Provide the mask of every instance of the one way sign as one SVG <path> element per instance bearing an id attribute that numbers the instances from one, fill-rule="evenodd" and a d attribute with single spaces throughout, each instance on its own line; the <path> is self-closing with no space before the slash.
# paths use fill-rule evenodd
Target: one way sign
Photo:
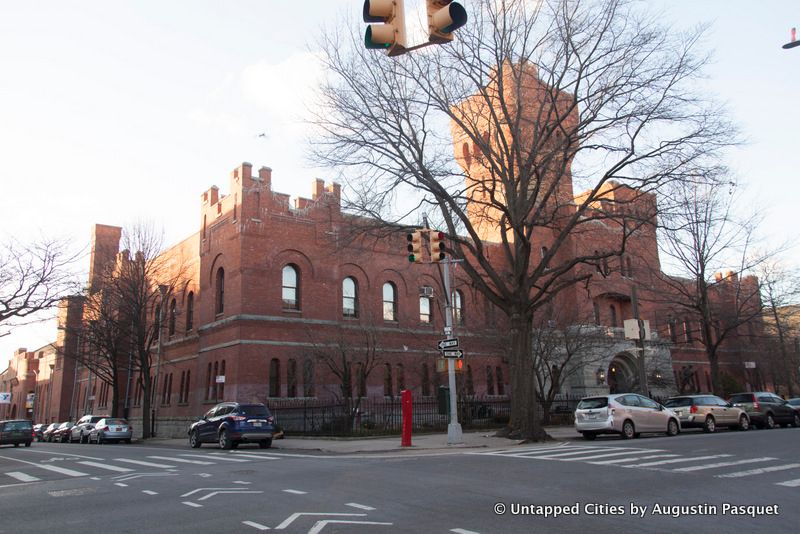
<path id="1" fill-rule="evenodd" d="M 450 348 L 455 348 L 459 346 L 459 342 L 457 338 L 452 338 L 450 339 L 440 340 L 437 345 L 438 349 L 442 350 Z"/>

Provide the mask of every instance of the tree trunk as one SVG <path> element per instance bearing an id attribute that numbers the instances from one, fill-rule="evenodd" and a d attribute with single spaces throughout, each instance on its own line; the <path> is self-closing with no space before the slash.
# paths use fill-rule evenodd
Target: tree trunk
<path id="1" fill-rule="evenodd" d="M 142 418 L 143 435 L 141 436 L 145 439 L 152 437 L 151 428 L 151 399 L 152 381 L 148 374 L 144 374 L 142 378 L 143 382 Z"/>
<path id="2" fill-rule="evenodd" d="M 539 417 L 539 404 L 536 393 L 536 384 L 531 354 L 532 318 L 531 313 L 511 313 L 510 321 L 511 325 L 510 370 L 512 389 L 510 423 L 513 435 L 518 436 L 523 439 L 539 441 L 546 439 L 546 435 L 542 428 Z"/>
<path id="3" fill-rule="evenodd" d="M 112 384 L 112 402 L 111 417 L 119 417 L 119 387 L 118 380 L 115 379 Z"/>

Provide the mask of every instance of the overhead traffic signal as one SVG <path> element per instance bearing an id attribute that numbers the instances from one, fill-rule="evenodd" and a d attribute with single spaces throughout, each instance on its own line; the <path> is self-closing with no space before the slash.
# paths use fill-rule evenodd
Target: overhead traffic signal
<path id="1" fill-rule="evenodd" d="M 467 20 L 467 14 L 465 8 L 460 4 L 451 0 L 426 0 L 427 4 L 428 27 L 429 31 L 429 42 L 438 44 L 450 42 L 453 38 L 452 32 L 466 24 Z"/>
<path id="2" fill-rule="evenodd" d="M 430 253 L 432 262 L 439 262 L 445 259 L 445 242 L 444 244 L 445 234 L 442 232 L 434 230 L 430 234 Z"/>
<path id="3" fill-rule="evenodd" d="M 422 236 L 420 231 L 415 231 L 407 234 L 407 240 L 408 242 L 407 249 L 409 253 L 408 258 L 409 262 L 416 263 L 420 263 L 422 260 Z"/>
<path id="4" fill-rule="evenodd" d="M 389 56 L 396 56 L 404 53 L 406 48 L 406 38 L 404 8 L 403 0 L 365 0 L 363 6 L 363 18 L 364 22 L 381 24 L 371 24 L 367 27 L 365 35 L 365 48 L 370 49 L 386 49 Z"/>

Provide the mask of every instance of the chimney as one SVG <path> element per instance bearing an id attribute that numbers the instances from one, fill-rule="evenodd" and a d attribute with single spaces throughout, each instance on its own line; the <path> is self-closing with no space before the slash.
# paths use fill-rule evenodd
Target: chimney
<path id="1" fill-rule="evenodd" d="M 714 276 L 715 276 L 715 281 L 719 283 L 720 282 L 722 281 L 723 277 L 723 273 L 719 272 L 716 272 Z"/>
<path id="2" fill-rule="evenodd" d="M 267 190 L 271 190 L 271 185 L 272 169 L 269 167 L 262 166 L 258 171 L 259 178 L 263 183 Z"/>
<path id="3" fill-rule="evenodd" d="M 316 200 L 323 194 L 325 189 L 324 184 L 324 180 L 320 179 L 315 179 L 312 185 L 312 200 Z"/>

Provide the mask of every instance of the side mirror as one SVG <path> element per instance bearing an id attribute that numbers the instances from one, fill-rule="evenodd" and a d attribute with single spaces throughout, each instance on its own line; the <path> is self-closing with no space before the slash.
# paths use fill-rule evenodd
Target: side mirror
<path id="1" fill-rule="evenodd" d="M 733 404 L 729 402 L 725 404 L 726 407 L 731 408 L 733 407 Z"/>
<path id="2" fill-rule="evenodd" d="M 658 405 L 658 410 L 660 411 L 662 411 L 666 408 L 663 405 L 659 404 Z"/>

